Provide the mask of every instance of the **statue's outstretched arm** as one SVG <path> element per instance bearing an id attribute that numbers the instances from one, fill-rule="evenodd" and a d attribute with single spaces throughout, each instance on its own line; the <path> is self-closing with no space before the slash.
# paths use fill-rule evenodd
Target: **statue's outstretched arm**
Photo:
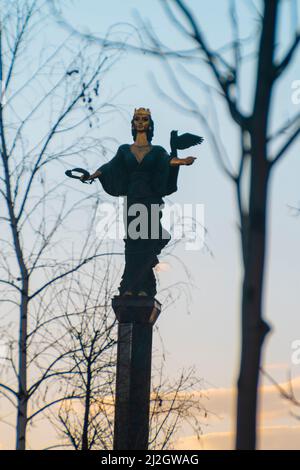
<path id="1" fill-rule="evenodd" d="M 189 156 L 189 157 L 182 158 L 174 157 L 170 159 L 170 163 L 168 163 L 172 166 L 185 165 L 187 166 L 193 164 L 196 159 L 196 157 Z"/>

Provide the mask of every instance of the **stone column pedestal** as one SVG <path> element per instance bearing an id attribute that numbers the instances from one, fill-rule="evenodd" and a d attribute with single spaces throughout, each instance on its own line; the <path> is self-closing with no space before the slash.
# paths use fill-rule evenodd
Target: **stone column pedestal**
<path id="1" fill-rule="evenodd" d="M 149 430 L 149 403 L 150 397 L 151 375 L 152 337 L 153 326 L 161 311 L 161 305 L 155 298 L 140 296 L 115 296 L 112 301 L 112 306 L 119 322 L 118 332 L 116 390 L 114 436 L 114 450 L 144 450 L 148 448 Z"/>

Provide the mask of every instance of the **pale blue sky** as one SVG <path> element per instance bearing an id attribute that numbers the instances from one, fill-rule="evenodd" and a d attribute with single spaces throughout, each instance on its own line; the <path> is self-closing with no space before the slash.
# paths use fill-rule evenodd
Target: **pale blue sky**
<path id="1" fill-rule="evenodd" d="M 208 232 L 206 242 L 213 256 L 206 251 L 187 252 L 181 248 L 176 252 L 188 266 L 198 289 L 193 290 L 189 313 L 182 299 L 173 309 L 162 313 L 158 323 L 167 353 L 167 373 L 174 378 L 181 368 L 196 365 L 198 373 L 207 383 L 219 388 L 231 387 L 236 381 L 240 340 L 239 331 L 241 268 L 240 247 L 234 187 L 221 171 L 217 163 L 205 129 L 197 120 L 171 107 L 154 89 L 151 73 L 166 92 L 176 98 L 175 93 L 159 61 L 147 55 L 126 52 L 102 80 L 102 93 L 106 98 L 119 93 L 114 102 L 122 111 L 106 118 L 97 131 L 100 137 L 114 137 L 120 144 L 131 141 L 130 124 L 133 108 L 141 106 L 150 107 L 155 124 L 154 144 L 162 145 L 169 151 L 169 133 L 173 128 L 183 132 L 189 131 L 205 136 L 205 143 L 179 155 L 194 155 L 199 157 L 193 167 L 181 167 L 178 192 L 170 197 L 171 202 L 205 204 L 205 224 Z M 265 315 L 274 328 L 266 343 L 265 363 L 278 365 L 272 368 L 273 375 L 281 381 L 286 379 L 285 371 L 290 368 L 295 375 L 300 375 L 300 367 L 291 364 L 291 342 L 300 338 L 299 306 L 300 302 L 299 276 L 300 256 L 299 244 L 300 217 L 295 217 L 289 206 L 300 206 L 300 190 L 299 183 L 300 167 L 299 158 L 300 146 L 298 141 L 284 160 L 280 162 L 273 175 L 270 188 L 269 242 L 266 277 Z M 84 0 L 67 1 L 64 13 L 69 22 L 81 31 L 103 35 L 114 23 L 134 23 L 136 19 L 135 11 L 151 22 L 156 34 L 170 46 L 178 48 L 190 47 L 170 24 L 158 0 L 112 0 L 108 1 Z M 234 165 L 238 156 L 238 133 L 220 99 L 209 101 L 203 90 L 182 77 L 179 63 L 175 67 L 182 84 L 193 96 L 222 139 L 227 154 Z M 188 4 L 195 14 L 213 47 L 221 47 L 231 39 L 227 0 L 211 0 L 207 2 L 188 0 Z M 294 80 L 300 80 L 300 60 L 298 56 L 276 89 L 274 96 L 276 102 L 272 116 L 273 127 L 297 112 L 297 106 L 291 102 L 291 85 Z M 261 5 L 258 1 L 238 0 L 241 36 L 246 39 L 255 29 L 257 23 L 254 5 Z M 246 51 L 250 53 L 242 73 L 242 107 L 248 110 L 253 97 L 252 79 L 255 71 L 252 53 L 254 49 L 251 45 Z M 280 16 L 280 30 L 279 47 L 286 45 L 296 18 L 288 0 Z M 187 67 L 209 85 L 215 86 L 215 82 L 202 64 L 187 63 Z M 52 26 L 44 32 L 50 46 L 59 42 L 67 33 L 58 26 Z M 174 281 L 186 280 L 182 272 L 174 270 L 159 275 L 163 287 Z M 130 31 L 130 26 L 118 25 L 115 29 L 115 39 L 121 39 L 124 31 Z M 101 185 L 83 186 L 84 192 L 102 191 Z M 85 166 L 85 156 L 76 160 L 76 166 Z M 91 162 L 90 171 L 105 161 Z M 213 120 L 214 105 L 218 118 L 218 128 Z M 110 144 L 112 156 L 119 144 Z M 176 267 L 172 260 L 160 258 Z M 57 175 L 61 177 L 61 167 L 57 167 Z M 159 345 L 157 334 L 153 344 Z"/>
<path id="2" fill-rule="evenodd" d="M 190 316 L 178 306 L 174 311 L 162 315 L 159 321 L 160 330 L 169 354 L 169 369 L 172 375 L 179 367 L 195 363 L 202 377 L 218 386 L 229 386 L 235 378 L 239 346 L 240 256 L 234 188 L 222 173 L 216 163 L 211 146 L 207 139 L 204 145 L 187 152 L 199 157 L 193 167 L 180 168 L 179 191 L 171 197 L 171 201 L 205 203 L 205 221 L 208 232 L 207 242 L 214 255 L 213 259 L 208 253 L 182 253 L 183 258 L 189 265 L 199 289 L 193 293 L 193 303 Z M 300 218 L 294 218 L 288 206 L 296 206 L 300 200 L 298 179 L 300 170 L 299 159 L 299 142 L 276 169 L 271 182 L 270 203 L 270 221 L 266 300 L 265 314 L 274 326 L 274 331 L 267 341 L 266 358 L 267 363 L 281 362 L 290 365 L 290 343 L 299 334 L 299 247 Z M 175 110 L 157 94 L 151 79 L 150 71 L 166 92 L 176 97 L 160 63 L 151 57 L 140 54 L 126 53 L 111 71 L 103 87 L 108 94 L 124 89 L 117 101 L 127 112 L 127 116 L 117 116 L 103 128 L 103 135 L 114 134 L 121 143 L 130 141 L 130 117 L 134 107 L 143 106 L 151 108 L 156 127 L 154 143 L 168 147 L 169 133 L 172 128 L 198 133 L 205 136 L 205 131 L 198 121 Z M 103 34 L 112 23 L 134 23 L 136 10 L 144 18 L 150 20 L 157 34 L 170 45 L 179 49 L 188 45 L 168 22 L 159 1 L 113 0 L 104 3 L 92 0 L 84 1 L 73 1 L 66 14 L 69 21 L 80 30 Z M 228 1 L 213 0 L 202 6 L 198 0 L 189 0 L 189 4 L 213 46 L 219 47 L 230 41 L 230 25 L 228 19 Z M 300 78 L 299 54 L 294 64 L 285 75 L 275 93 L 276 105 L 273 111 L 273 125 L 296 112 L 296 106 L 291 103 L 291 82 Z M 220 133 L 228 154 L 233 162 L 238 154 L 238 135 L 223 105 L 216 101 Z M 238 2 L 241 35 L 246 38 L 256 25 L 254 3 L 259 6 L 259 2 Z M 242 90 L 243 108 L 248 109 L 253 93 L 252 80 L 255 69 L 250 57 L 243 71 Z M 280 14 L 281 28 L 280 47 L 286 46 L 295 17 L 287 6 Z M 192 85 L 187 85 L 210 118 L 212 105 L 200 89 Z M 216 84 L 203 67 L 192 65 L 193 71 L 210 85 Z M 115 30 L 122 31 L 129 27 L 119 26 Z"/>

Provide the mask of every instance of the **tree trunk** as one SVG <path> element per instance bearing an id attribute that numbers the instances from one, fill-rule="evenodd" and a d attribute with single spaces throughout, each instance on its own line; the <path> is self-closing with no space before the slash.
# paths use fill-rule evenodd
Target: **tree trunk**
<path id="1" fill-rule="evenodd" d="M 81 450 L 89 450 L 89 441 L 88 437 L 89 425 L 89 420 L 91 401 L 91 391 L 92 373 L 91 368 L 90 357 L 88 361 L 87 374 L 86 393 L 85 402 L 84 419 L 83 423 L 82 440 L 82 445 Z"/>
<path id="2" fill-rule="evenodd" d="M 267 141 L 271 99 L 274 82 L 274 56 L 278 7 L 278 0 L 265 0 L 258 59 L 256 86 L 253 115 L 250 123 L 251 145 L 251 172 L 249 202 L 249 213 L 246 226 L 241 227 L 246 232 L 242 238 L 245 242 L 243 255 L 244 263 L 244 276 L 242 296 L 242 345 L 240 371 L 238 382 L 237 420 L 236 448 L 254 450 L 256 446 L 256 430 L 257 396 L 261 355 L 263 343 L 266 335 L 270 329 L 267 323 L 262 319 L 262 311 L 266 242 L 266 222 L 268 187 L 270 168 L 267 151 Z"/>
<path id="3" fill-rule="evenodd" d="M 25 450 L 26 446 L 27 409 L 28 405 L 27 380 L 27 329 L 28 307 L 28 278 L 23 281 L 22 295 L 20 311 L 20 322 L 19 345 L 19 378 L 18 397 L 17 420 L 16 447 L 17 450 Z"/>
<path id="4" fill-rule="evenodd" d="M 269 168 L 268 162 L 262 157 L 252 159 L 250 193 L 250 203 L 248 223 L 244 228 L 247 232 L 245 239 L 247 240 L 244 253 L 245 265 L 242 298 L 242 345 L 240 371 L 238 382 L 237 426 L 236 449 L 256 449 L 256 427 L 257 393 L 262 346 L 264 339 L 270 328 L 262 317 L 263 285 L 264 275 L 266 240 L 266 216 Z"/>

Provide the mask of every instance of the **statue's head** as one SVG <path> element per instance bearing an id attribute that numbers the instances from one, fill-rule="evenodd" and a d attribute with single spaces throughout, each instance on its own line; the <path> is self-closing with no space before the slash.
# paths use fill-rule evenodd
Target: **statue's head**
<path id="1" fill-rule="evenodd" d="M 133 118 L 131 122 L 133 139 L 136 140 L 136 136 L 138 132 L 146 132 L 147 134 L 147 139 L 149 143 L 150 143 L 153 137 L 154 131 L 154 123 L 151 117 L 151 113 L 149 109 L 147 108 L 136 108 L 134 112 Z"/>

